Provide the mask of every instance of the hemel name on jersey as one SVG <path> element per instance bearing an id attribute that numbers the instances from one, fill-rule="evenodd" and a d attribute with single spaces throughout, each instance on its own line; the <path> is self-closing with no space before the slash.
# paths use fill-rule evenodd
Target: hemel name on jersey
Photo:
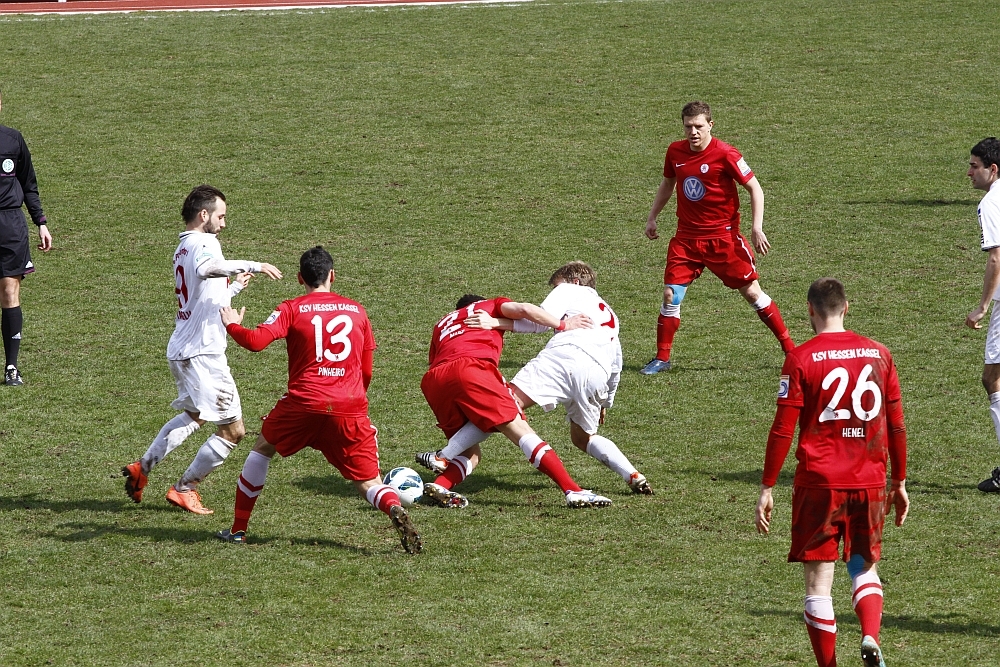
<path id="1" fill-rule="evenodd" d="M 852 348 L 848 349 L 820 351 L 811 353 L 813 362 L 821 362 L 827 360 L 842 360 L 860 358 L 871 358 L 880 359 L 881 357 L 879 350 L 874 348 Z"/>
<path id="2" fill-rule="evenodd" d="M 299 313 L 320 312 L 324 312 L 347 311 L 356 313 L 360 312 L 356 305 L 344 303 L 315 303 L 311 304 L 299 304 Z"/>

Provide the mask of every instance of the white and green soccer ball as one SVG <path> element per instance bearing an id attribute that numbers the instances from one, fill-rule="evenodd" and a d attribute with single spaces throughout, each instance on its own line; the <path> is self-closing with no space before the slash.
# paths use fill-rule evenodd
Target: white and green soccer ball
<path id="1" fill-rule="evenodd" d="M 399 496 L 403 506 L 408 507 L 419 501 L 423 493 L 423 488 L 424 484 L 422 479 L 416 471 L 407 467 L 397 467 L 388 472 L 385 476 L 383 482 L 393 488 Z"/>

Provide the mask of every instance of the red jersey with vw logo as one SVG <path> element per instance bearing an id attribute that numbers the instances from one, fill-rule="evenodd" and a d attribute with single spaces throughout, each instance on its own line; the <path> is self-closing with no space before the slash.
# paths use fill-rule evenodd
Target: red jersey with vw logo
<path id="1" fill-rule="evenodd" d="M 678 227 L 676 237 L 690 239 L 720 238 L 730 236 L 739 232 L 739 199 L 736 183 L 744 185 L 755 176 L 740 153 L 735 148 L 716 138 L 712 138 L 707 148 L 700 152 L 693 152 L 687 139 L 670 144 L 666 154 L 663 177 L 676 179 Z"/>
<path id="2" fill-rule="evenodd" d="M 799 407 L 799 441 L 795 456 L 799 461 L 794 480 L 796 486 L 814 488 L 861 489 L 885 486 L 889 440 L 886 404 L 901 399 L 900 387 L 892 356 L 882 344 L 851 331 L 820 334 L 787 353 L 779 385 L 777 404 Z"/>

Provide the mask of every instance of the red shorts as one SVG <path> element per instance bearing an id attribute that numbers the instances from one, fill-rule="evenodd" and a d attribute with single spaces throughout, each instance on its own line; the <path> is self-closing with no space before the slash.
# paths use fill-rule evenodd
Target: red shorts
<path id="1" fill-rule="evenodd" d="M 793 488 L 792 505 L 792 539 L 788 562 L 823 561 L 837 561 L 839 541 L 843 539 L 843 561 L 848 561 L 852 555 L 859 555 L 869 562 L 877 562 L 880 558 L 886 496 L 885 487 L 855 490 L 842 490 L 797 487 Z"/>
<path id="2" fill-rule="evenodd" d="M 380 477 L 377 441 L 377 433 L 368 416 L 358 417 L 349 417 L 306 411 L 286 398 L 281 400 L 263 420 L 261 434 L 283 457 L 288 457 L 307 447 L 318 450 L 347 480 L 364 481 Z"/>
<path id="3" fill-rule="evenodd" d="M 730 237 L 703 239 L 682 239 L 674 236 L 669 242 L 664 279 L 664 284 L 686 285 L 698 278 L 706 267 L 719 278 L 729 289 L 739 289 L 759 278 L 749 244 L 743 236 L 738 233 Z"/>
<path id="4" fill-rule="evenodd" d="M 513 421 L 522 413 L 497 367 L 489 360 L 473 358 L 462 358 L 430 368 L 421 381 L 421 389 L 438 422 L 438 426 L 449 439 L 467 422 L 471 422 L 484 432 L 495 431 L 497 426 Z"/>

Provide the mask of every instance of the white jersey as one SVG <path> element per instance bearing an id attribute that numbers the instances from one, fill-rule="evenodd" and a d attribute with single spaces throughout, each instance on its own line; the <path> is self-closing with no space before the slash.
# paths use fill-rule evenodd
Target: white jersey
<path id="1" fill-rule="evenodd" d="M 173 264 L 178 304 L 175 329 L 168 344 L 167 355 L 168 360 L 179 360 L 207 354 L 224 354 L 227 347 L 227 335 L 219 314 L 222 307 L 231 305 L 231 294 L 226 277 L 201 278 L 198 273 L 198 268 L 211 260 L 224 260 L 217 235 L 194 231 L 186 231 L 180 234 L 180 243 L 175 252 Z"/>
<path id="2" fill-rule="evenodd" d="M 978 218 L 981 229 L 981 248 L 986 251 L 1000 246 L 1000 181 L 995 181 L 978 206 Z M 1000 300 L 1000 287 L 993 295 L 993 300 Z"/>
<path id="3" fill-rule="evenodd" d="M 583 313 L 590 317 L 594 324 L 593 328 L 588 329 L 584 328 L 558 332 L 548 341 L 546 348 L 552 348 L 567 345 L 573 345 L 581 349 L 604 369 L 611 376 L 617 376 L 622 370 L 622 353 L 619 336 L 620 325 L 617 317 L 610 307 L 593 288 L 570 283 L 561 283 L 554 288 L 539 306 L 557 318 Z"/>

